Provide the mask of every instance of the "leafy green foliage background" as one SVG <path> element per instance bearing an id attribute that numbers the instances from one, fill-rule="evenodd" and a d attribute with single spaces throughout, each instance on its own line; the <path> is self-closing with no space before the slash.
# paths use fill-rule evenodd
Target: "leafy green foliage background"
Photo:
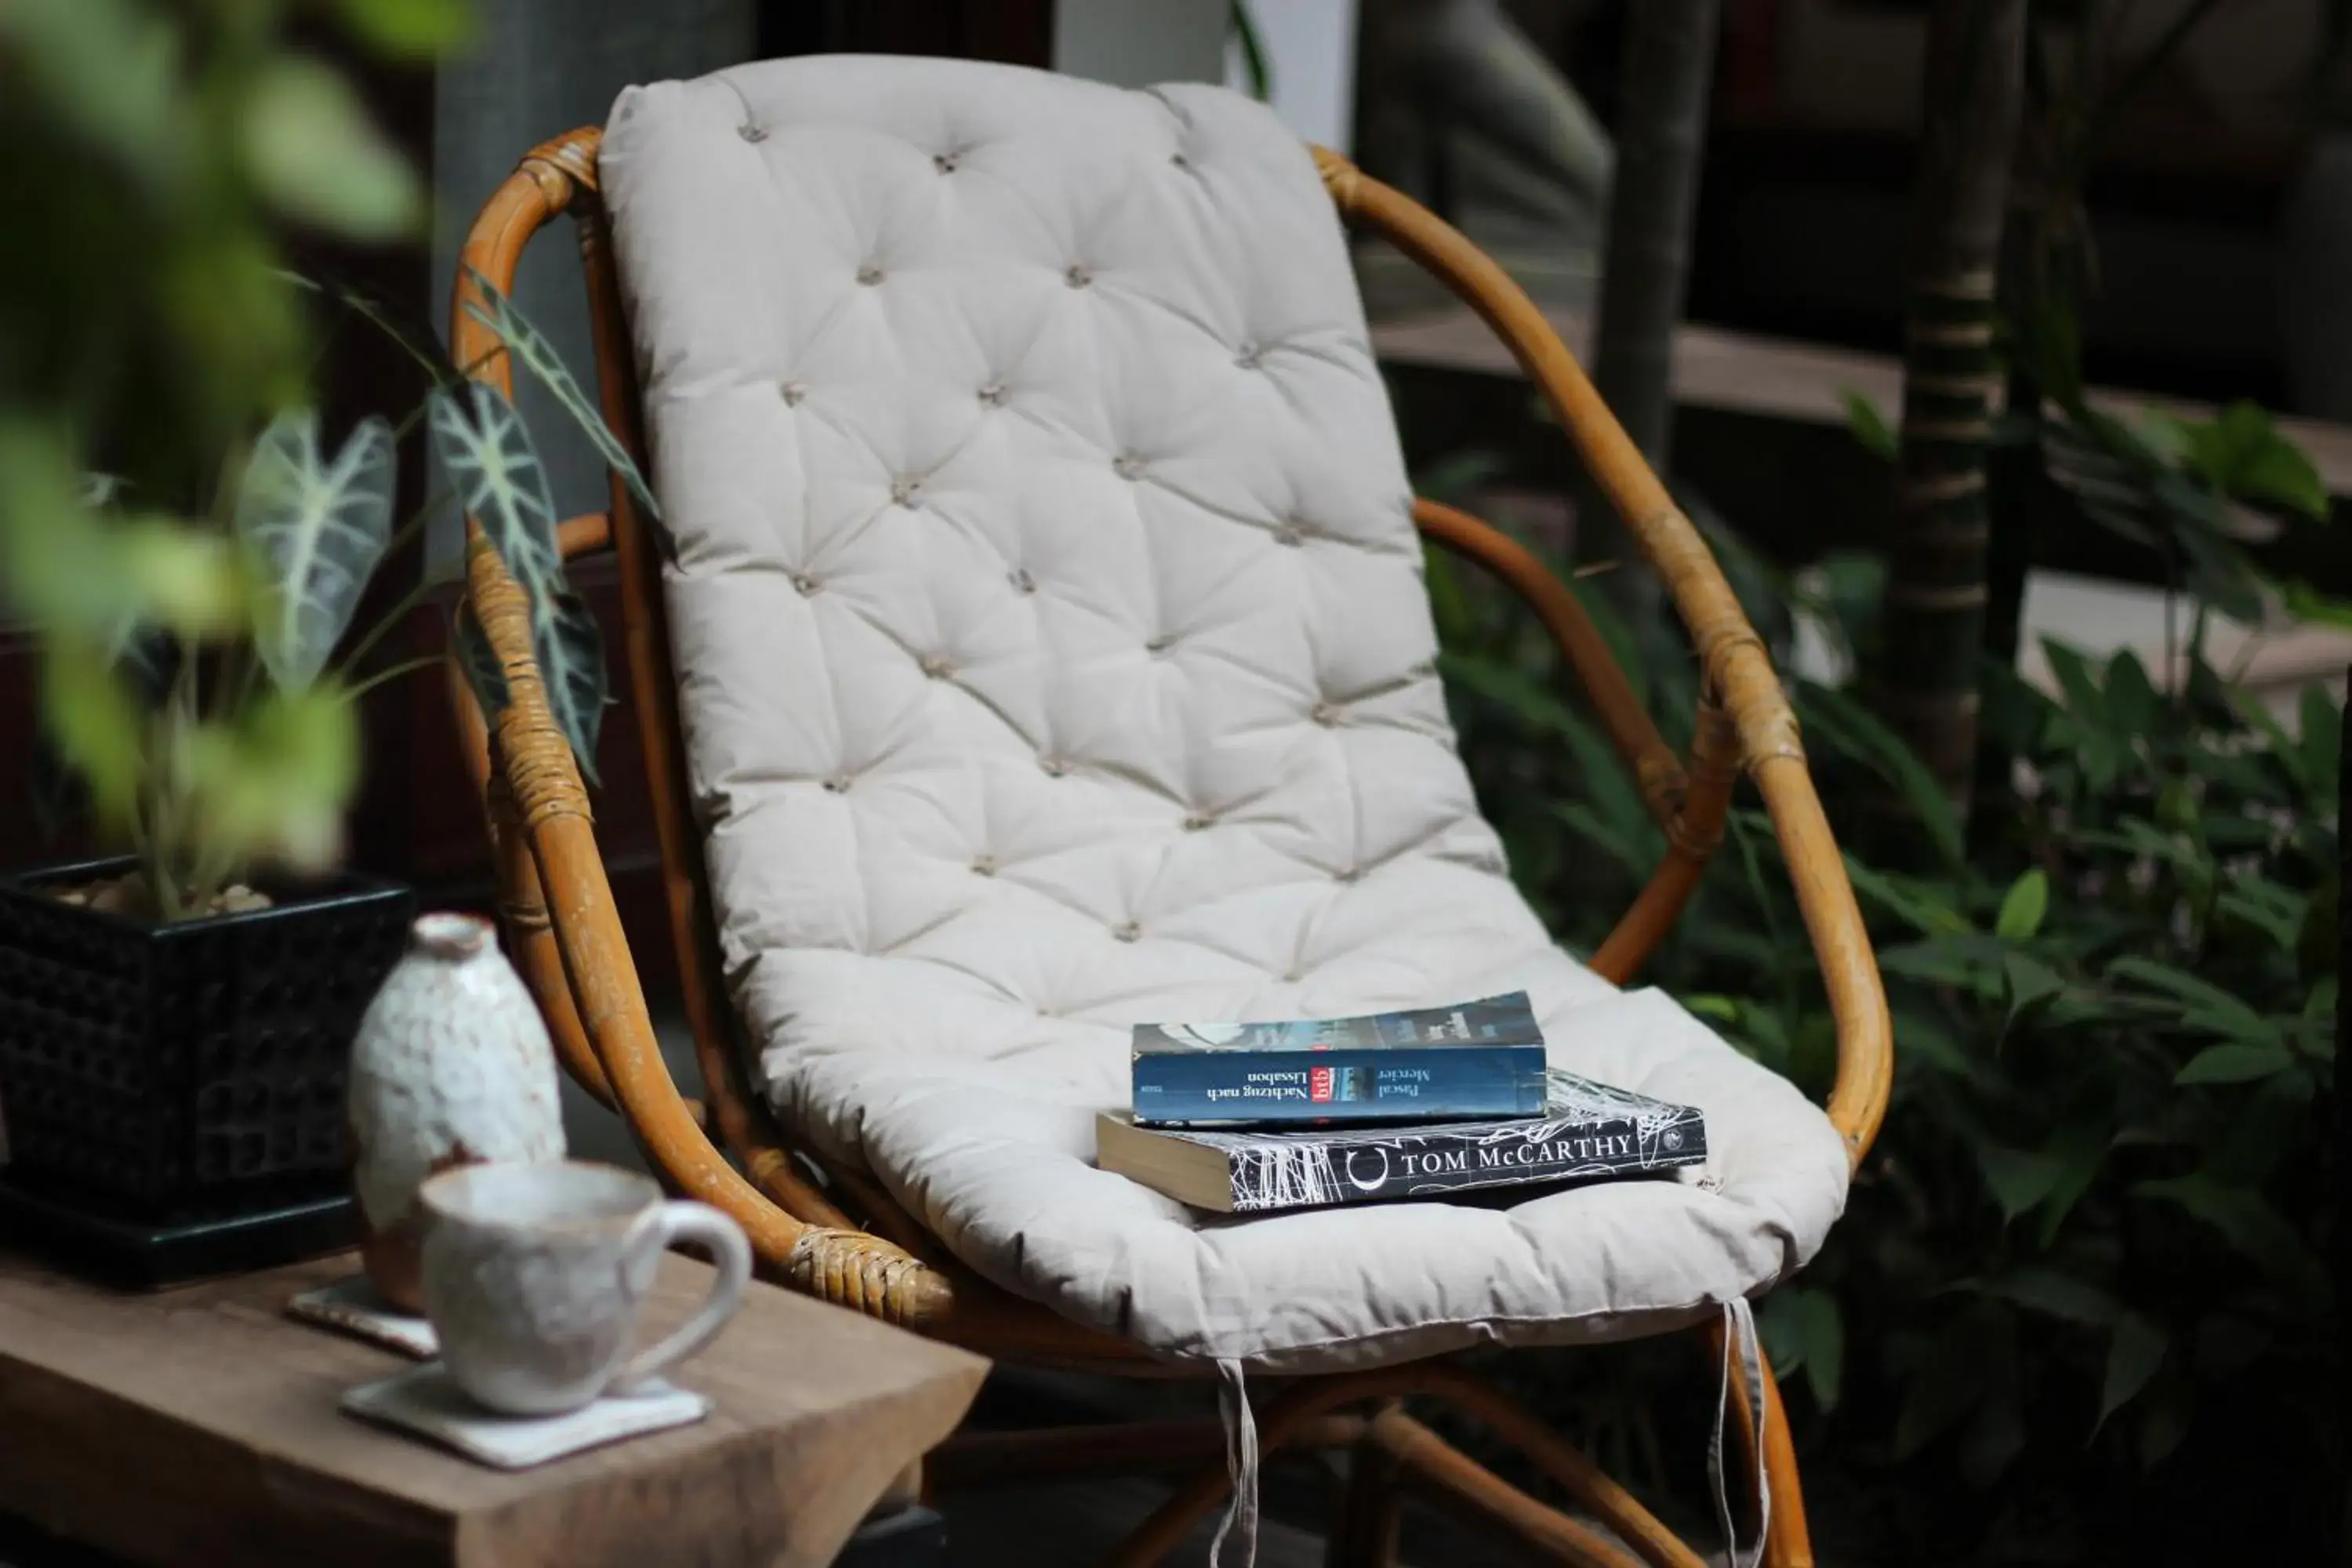
<path id="1" fill-rule="evenodd" d="M 2336 994 L 2338 707 L 2315 688 L 2287 725 L 2236 692 L 2195 647 L 2181 691 L 2168 695 L 2128 653 L 2103 664 L 2049 644 L 2053 692 L 1989 671 L 1984 724 L 2018 765 L 2014 796 L 1964 825 L 1925 770 L 1851 691 L 1799 680 L 1793 689 L 1812 763 L 1873 931 L 1895 1015 L 1897 1073 L 1890 1116 L 1822 1257 L 1759 1307 L 1803 1452 L 1817 1534 L 1848 1561 L 2095 1562 L 2179 1531 L 2178 1502 L 2197 1497 L 2200 1527 L 2321 1533 L 2342 1480 L 2331 1285 L 2319 1251 L 2333 1222 L 2327 1129 Z M 1454 713 L 1482 804 L 1505 835 L 1516 879 L 1556 933 L 1589 951 L 1656 863 L 1664 843 L 1542 634 L 1522 609 L 1435 552 L 1427 563 Z M 1637 983 L 1664 985 L 1744 1049 L 1820 1098 L 1834 1075 L 1835 1032 L 1769 822 L 1739 806 L 1694 903 Z M 1531 1376 L 1536 1397 L 1696 1517 L 1696 1475 L 1657 1463 L 1656 1422 L 1674 1419 L 1667 1369 L 1638 1358 L 1612 1373 L 1592 1358 Z M 1775 572 L 1719 530 L 1714 542 L 1760 626 L 1810 617 L 1846 653 L 1866 653 L 1879 568 L 1867 559 L 1832 560 L 1800 582 Z M 1592 593 L 1582 595 L 1673 742 L 1685 743 L 1696 685 L 1686 649 L 1630 636 Z M 2210 1507 L 2231 1475 L 2243 1478 L 2234 1506 Z"/>

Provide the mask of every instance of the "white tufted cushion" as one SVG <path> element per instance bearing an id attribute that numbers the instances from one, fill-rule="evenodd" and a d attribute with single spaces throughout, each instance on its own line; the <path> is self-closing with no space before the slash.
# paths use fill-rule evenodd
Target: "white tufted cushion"
<path id="1" fill-rule="evenodd" d="M 992 1279 L 1174 1357 L 1244 1357 L 1286 1368 L 1374 1363 L 1486 1340 L 1555 1341 L 1663 1328 L 1779 1278 L 1812 1253 L 1843 1203 L 1843 1151 L 1822 1114 L 1655 993 L 1621 997 L 1556 949 L 1515 891 L 1453 747 L 1399 449 L 1335 216 L 1307 155 L 1262 107 L 1208 86 L 1129 92 L 1016 68 L 910 58 L 820 58 L 767 63 L 624 93 L 603 143 L 603 181 L 640 361 L 656 479 L 677 543 L 669 605 L 696 806 L 704 827 L 724 960 L 767 1087 L 787 1124 L 835 1157 L 862 1163 L 962 1258 Z M 1333 1014 L 1447 1001 L 1525 986 L 1566 1066 L 1707 1111 L 1717 1187 L 1651 1182 L 1554 1194 L 1508 1207 L 1426 1204 L 1213 1221 L 1091 1166 L 1094 1110 L 1124 1102 L 1131 1021 Z"/>

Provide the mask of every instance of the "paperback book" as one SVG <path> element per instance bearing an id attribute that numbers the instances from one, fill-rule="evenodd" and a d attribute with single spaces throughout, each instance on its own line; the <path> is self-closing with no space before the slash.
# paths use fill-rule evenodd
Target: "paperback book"
<path id="1" fill-rule="evenodd" d="M 1193 1206 L 1216 1212 L 1244 1213 L 1434 1195 L 1503 1185 L 1643 1175 L 1705 1163 L 1707 1151 L 1704 1121 L 1697 1109 L 1664 1102 L 1553 1068 L 1548 1075 L 1548 1105 L 1537 1118 L 1282 1131 L 1154 1128 L 1119 1112 L 1103 1113 L 1097 1121 L 1097 1163 Z"/>
<path id="2" fill-rule="evenodd" d="M 1311 1125 L 1335 1121 L 1539 1115 L 1544 1109 L 1546 1057 L 1543 1037 L 1525 993 L 1513 993 L 1446 1007 L 1333 1019 L 1239 1024 L 1137 1025 L 1132 1033 L 1132 1110 L 1136 1121 L 1150 1125 Z"/>

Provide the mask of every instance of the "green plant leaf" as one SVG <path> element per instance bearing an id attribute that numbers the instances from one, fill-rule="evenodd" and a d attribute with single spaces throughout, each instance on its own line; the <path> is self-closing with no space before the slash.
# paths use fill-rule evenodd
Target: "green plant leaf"
<path id="1" fill-rule="evenodd" d="M 199 824 L 207 857 L 231 866 L 283 865 L 309 872 L 332 866 L 341 852 L 344 812 L 358 778 L 359 743 L 354 708 L 343 693 L 326 682 L 303 690 L 264 692 L 229 721 L 194 725 L 185 739 L 184 763 L 187 800 Z"/>
<path id="2" fill-rule="evenodd" d="M 482 300 L 467 301 L 466 312 L 490 329 L 509 351 L 551 394 L 598 450 L 610 468 L 622 479 L 657 531 L 662 518 L 660 508 L 634 458 L 572 374 L 553 345 L 488 279 L 468 266 L 465 273 L 481 292 Z"/>
<path id="3" fill-rule="evenodd" d="M 2242 1043 L 2276 1046 L 2284 1043 L 2278 1024 L 2260 1015 L 2241 999 L 2205 980 L 2172 966 L 2137 955 L 2126 955 L 2113 962 L 2106 970 L 2110 979 L 2134 981 L 2186 1005 L 2176 1020 L 2182 1027 L 2221 1035 Z"/>
<path id="4" fill-rule="evenodd" d="M 2093 1430 L 2102 1428 L 2108 1418 L 2136 1397 L 2149 1383 L 2162 1364 L 2170 1340 L 2163 1329 L 2137 1311 L 2126 1311 L 2116 1321 L 2110 1338 L 2099 1411 Z"/>
<path id="5" fill-rule="evenodd" d="M 1904 1066 L 1916 1065 L 1976 1082 L 1987 1079 L 1986 1065 L 1972 1056 L 1940 1012 L 1921 1008 L 1896 1006 L 1893 1018 L 1896 1060 Z"/>
<path id="6" fill-rule="evenodd" d="M 1230 0 L 1228 29 L 1242 57 L 1244 78 L 1251 97 L 1261 102 L 1271 102 L 1274 82 L 1273 69 L 1260 33 L 1245 0 Z"/>
<path id="7" fill-rule="evenodd" d="M 2343 740 L 2342 709 L 2324 686 L 2315 683 L 2305 688 L 2299 700 L 2299 737 L 2315 805 L 2325 811 L 2337 804 L 2339 762 Z"/>
<path id="8" fill-rule="evenodd" d="M 2326 975 L 2339 962 L 2338 931 L 2340 916 L 2341 885 L 2339 877 L 2330 876 L 2309 900 L 2293 946 L 2300 972 L 2306 975 Z"/>
<path id="9" fill-rule="evenodd" d="M 2002 957 L 2002 969 L 2009 997 L 2009 1016 L 2012 1023 L 2038 1003 L 2061 994 L 2066 986 L 2063 978 L 2047 965 L 2021 952 L 2010 952 Z"/>
<path id="10" fill-rule="evenodd" d="M 1839 1398 L 1844 1356 L 1843 1319 L 1836 1298 L 1828 1290 L 1791 1285 L 1770 1292 L 1758 1309 L 1758 1327 L 1777 1375 L 1783 1381 L 1803 1371 L 1818 1411 L 1825 1414 L 1834 1409 Z"/>
<path id="11" fill-rule="evenodd" d="M 2104 729 L 2110 717 L 2088 660 L 2082 654 L 2055 638 L 2044 637 L 2041 644 L 2053 674 L 2059 682 L 2067 711 L 2081 723 Z"/>
<path id="12" fill-rule="evenodd" d="M 2242 547 L 2221 531 L 2218 524 L 2210 531 L 2189 523 L 2174 529 L 2172 536 L 2189 563 L 2186 584 L 2189 595 L 2222 616 L 2248 624 L 2258 624 L 2264 613 L 2263 578 Z"/>
<path id="13" fill-rule="evenodd" d="M 1557 818 L 1587 843 L 1614 862 L 1619 868 L 1635 879 L 1645 879 L 1654 868 L 1654 858 L 1643 852 L 1642 838 L 1623 833 L 1619 826 L 1605 821 L 1583 802 L 1570 801 L 1555 804 L 1552 809 Z"/>
<path id="14" fill-rule="evenodd" d="M 65 430 L 0 415 L 0 604 L 49 637 L 71 637 L 105 651 L 121 646 L 141 626 L 163 626 L 193 637 L 231 628 L 245 611 L 244 584 L 219 535 L 178 519 L 150 515 L 124 517 L 94 511 L 84 502 L 82 474 Z"/>
<path id="15" fill-rule="evenodd" d="M 1837 1299 L 1825 1289 L 1807 1293 L 1801 1314 L 1805 1342 L 1804 1370 L 1817 1409 L 1825 1414 L 1835 1409 L 1840 1398 L 1844 1354 L 1843 1321 Z"/>
<path id="16" fill-rule="evenodd" d="M 2014 1373 L 1990 1384 L 1963 1435 L 1959 1448 L 1961 1474 L 1979 1492 L 1994 1486 L 2025 1447 L 2026 1436 Z"/>
<path id="17" fill-rule="evenodd" d="M 1958 868 L 1965 863 L 1964 837 L 1959 819 L 1948 794 L 1915 752 L 1879 719 L 1849 695 L 1810 682 L 1799 682 L 1796 700 L 1807 731 L 1822 735 L 1896 790 L 1947 865 Z"/>
<path id="18" fill-rule="evenodd" d="M 1928 984 L 1962 987 L 1991 1002 L 2004 997 L 2008 984 L 2003 971 L 2004 949 L 1996 937 L 1973 932 L 1928 938 L 1919 942 L 1886 946 L 1878 953 L 1882 972 Z"/>
<path id="19" fill-rule="evenodd" d="M 345 631 L 390 539 L 394 501 L 394 458 L 392 427 L 380 417 L 364 419 L 329 464 L 322 460 L 316 409 L 279 414 L 254 444 L 236 497 L 233 530 L 263 570 L 266 594 L 253 630 L 256 650 L 279 688 L 299 692 L 316 680 Z"/>
<path id="20" fill-rule="evenodd" d="M 47 639 L 41 663 L 42 717 L 64 761 L 88 787 L 93 812 L 102 826 L 117 832 L 131 823 L 145 770 L 141 709 L 113 673 L 105 648 L 86 638 L 53 636 Z"/>
<path id="21" fill-rule="evenodd" d="M 2131 1189 L 2136 1195 L 2172 1202 L 2218 1232 L 2231 1247 L 2262 1267 L 2273 1279 L 2307 1303 L 2324 1301 L 2328 1292 L 2325 1270 L 2292 1226 L 2259 1193 L 2248 1187 L 2224 1183 L 2201 1172 L 2172 1179 L 2142 1183 Z"/>
<path id="22" fill-rule="evenodd" d="M 2105 700 L 2119 730 L 2127 734 L 2147 735 L 2157 729 L 2162 711 L 2161 703 L 2144 666 L 2135 653 L 2127 649 L 2117 652 L 2110 660 L 2106 670 Z"/>
<path id="23" fill-rule="evenodd" d="M 2179 1377 L 2160 1381 L 2145 1404 L 2136 1447 L 2136 1456 L 2144 1471 L 2153 1468 L 2172 1454 L 2187 1433 L 2190 1420 L 2190 1401 L 2186 1380 Z"/>
<path id="24" fill-rule="evenodd" d="M 1973 928 L 1967 918 L 1949 899 L 1948 890 L 1928 883 L 1875 870 L 1847 855 L 1845 858 L 1850 881 L 1859 894 L 1888 910 L 1924 935 L 1932 937 L 1972 932 Z"/>
<path id="25" fill-rule="evenodd" d="M 461 598 L 452 616 L 451 636 L 453 652 L 486 720 L 491 721 L 509 705 L 509 696 L 504 671 L 472 611 L 470 600 Z"/>
<path id="26" fill-rule="evenodd" d="M 104 531 L 106 556 L 103 568 L 112 575 L 108 592 L 121 595 L 123 612 L 108 629 L 118 647 L 134 626 L 154 625 L 191 639 L 238 631 L 248 613 L 249 584 L 226 538 L 209 529 L 175 517 L 140 517 Z"/>
<path id="27" fill-rule="evenodd" d="M 2053 1245 L 2071 1211 L 2095 1181 L 2113 1140 L 2106 1125 L 2084 1120 L 2063 1126 L 2050 1145 L 2059 1173 L 2041 1208 L 2037 1235 L 2037 1244 L 2045 1250 Z"/>
<path id="28" fill-rule="evenodd" d="M 474 13 L 468 0 L 334 0 L 335 8 L 353 33 L 380 53 L 402 59 L 427 59 L 460 47 L 474 37 Z"/>
<path id="29" fill-rule="evenodd" d="M 283 53 L 268 60 L 247 89 L 243 101 L 245 164 L 257 187 L 283 214 L 354 240 L 384 242 L 415 233 L 425 210 L 421 189 L 406 161 L 378 132 L 342 75 L 316 58 Z"/>
<path id="30" fill-rule="evenodd" d="M 2014 1313 L 1986 1314 L 1980 1342 L 1969 1372 L 1982 1387 L 1972 1415 L 1960 1435 L 1958 1449 L 1960 1473 L 1969 1485 L 1980 1491 L 1992 1486 L 2023 1449 L 2025 1439 L 2021 1410 L 2019 1322 Z"/>
<path id="31" fill-rule="evenodd" d="M 550 704 L 575 751 L 583 776 L 592 784 L 598 782 L 593 752 L 600 733 L 602 710 L 610 702 L 601 629 L 583 598 L 567 589 L 550 595 L 543 614 L 534 614 L 533 649 L 547 686 Z"/>
<path id="32" fill-rule="evenodd" d="M 2232 714 L 2264 742 L 2264 752 L 2284 771 L 2298 788 L 2308 789 L 2313 782 L 2308 761 L 2296 739 L 2290 735 L 2258 696 L 2242 688 L 2231 688 L 2226 696 Z"/>
<path id="33" fill-rule="evenodd" d="M 1858 390 L 1844 388 L 1838 394 L 1847 416 L 1849 428 L 1857 443 L 1873 456 L 1892 463 L 1897 455 L 1898 440 L 1895 430 L 1878 407 Z"/>
<path id="34" fill-rule="evenodd" d="M 1906 1383 L 1893 1439 L 1895 1458 L 1907 1458 L 1970 1413 L 1986 1394 L 1983 1363 L 1994 1353 L 1999 1329 L 1993 1318 L 2004 1311 L 1980 1300 L 1943 1324 Z"/>
<path id="35" fill-rule="evenodd" d="M 2001 1207 L 2004 1220 L 2013 1219 L 2050 1196 L 2064 1174 L 2064 1165 L 2053 1154 L 2010 1148 L 1986 1141 L 1977 1145 L 1975 1153 L 1988 1186 Z"/>
<path id="36" fill-rule="evenodd" d="M 139 175 L 152 189 L 173 186 L 185 173 L 188 147 L 186 100 L 177 88 L 185 64 L 183 29 L 168 15 L 127 0 L 15 0 L 0 6 L 0 43 L 14 67 L 11 92 L 27 89 L 59 123 Z"/>
<path id="37" fill-rule="evenodd" d="M 2232 1084 L 2270 1078 L 2294 1067 L 2294 1056 L 2283 1047 L 2231 1043 L 2223 1043 L 2206 1047 L 2181 1068 L 2174 1079 L 2175 1085 Z"/>
<path id="38" fill-rule="evenodd" d="M 2218 913 L 2227 915 L 2256 931 L 2283 952 L 2294 951 L 2311 903 L 2308 897 L 2256 878 L 2244 878 L 2220 892 L 2215 906 Z"/>
<path id="39" fill-rule="evenodd" d="M 2297 445 L 2279 431 L 2270 415 L 2255 405 L 2242 400 L 2231 404 L 2211 421 L 2178 421 L 2173 424 L 2181 439 L 2183 466 L 2222 493 L 2248 500 L 2281 505 L 2316 521 L 2326 521 L 2328 506 L 2327 493 L 2313 461 Z"/>
<path id="40" fill-rule="evenodd" d="M 2288 579 L 2279 585 L 2283 606 L 2294 619 L 2343 629 L 2352 629 L 2352 601 L 2335 597 L 2299 579 Z"/>
<path id="41" fill-rule="evenodd" d="M 530 606 L 532 648 L 551 714 L 572 748 L 580 771 L 592 784 L 597 780 L 593 757 L 607 689 L 599 635 L 593 620 L 566 585 L 544 470 L 521 420 L 501 393 L 486 383 L 469 381 L 457 389 L 437 389 L 430 395 L 430 424 L 436 449 L 457 489 L 461 503 L 526 595 Z"/>
<path id="42" fill-rule="evenodd" d="M 2056 1268 L 2041 1265 L 2028 1265 L 2013 1269 L 1985 1287 L 1987 1291 L 2043 1316 L 2086 1326 L 2102 1327 L 2116 1321 L 2123 1308 L 2112 1293 L 2096 1285 Z"/>
<path id="43" fill-rule="evenodd" d="M 2005 941 L 2015 942 L 2029 942 L 2039 932 L 2048 910 L 2050 889 L 2047 875 L 2037 867 L 2021 874 L 2004 895 L 1995 922 L 1996 934 Z"/>
<path id="44" fill-rule="evenodd" d="M 1431 500 L 1458 505 L 1480 487 L 1507 472 L 1508 466 L 1496 452 L 1481 447 L 1453 451 L 1424 466 L 1412 477 L 1415 493 Z M 1533 401 L 1536 412 L 1548 419 L 1549 408 L 1539 396 Z"/>

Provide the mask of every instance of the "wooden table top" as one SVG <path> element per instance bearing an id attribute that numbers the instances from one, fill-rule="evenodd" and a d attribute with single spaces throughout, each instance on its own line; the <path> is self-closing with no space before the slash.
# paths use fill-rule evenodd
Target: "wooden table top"
<path id="1" fill-rule="evenodd" d="M 977 1393 L 984 1360 L 767 1285 L 753 1284 L 742 1310 L 712 1345 L 669 1374 L 715 1401 L 706 1420 L 515 1472 L 496 1470 L 340 1413 L 341 1392 L 410 1364 L 391 1352 L 285 1316 L 289 1298 L 356 1271 L 352 1254 L 142 1296 L 114 1293 L 0 1250 L 0 1510 L 138 1562 L 159 1563 L 512 1564 L 817 1564 L 827 1563 L 894 1479 L 952 1430 Z M 677 1321 L 704 1293 L 709 1268 L 674 1254 L 665 1258 L 652 1321 Z"/>

